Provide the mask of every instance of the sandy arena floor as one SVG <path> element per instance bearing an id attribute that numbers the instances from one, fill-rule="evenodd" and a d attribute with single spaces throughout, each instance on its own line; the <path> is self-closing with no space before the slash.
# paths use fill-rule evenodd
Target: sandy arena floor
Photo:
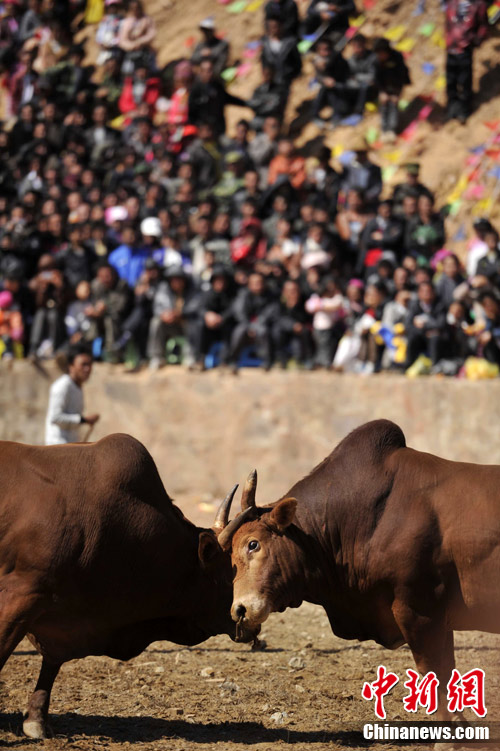
<path id="1" fill-rule="evenodd" d="M 403 678 L 385 703 L 389 720 L 409 719 L 402 708 L 404 670 L 414 665 L 406 647 L 392 653 L 369 642 L 362 644 L 335 639 L 322 609 L 305 603 L 299 610 L 273 615 L 262 630 L 268 649 L 253 654 L 248 646 L 233 644 L 227 636 L 214 638 L 197 648 L 183 649 L 166 642 L 156 643 L 128 664 L 105 658 L 90 658 L 65 664 L 56 682 L 51 707 L 54 738 L 42 744 L 44 751 L 103 749 L 145 751 L 203 751 L 278 750 L 290 744 L 297 751 L 318 751 L 322 749 L 367 749 L 375 746 L 361 737 L 362 723 L 375 721 L 372 705 L 360 697 L 363 680 L 373 680 L 377 666 L 383 664 Z M 37 677 L 40 659 L 25 640 L 2 671 L 0 689 L 0 746 L 18 750 L 35 747 L 21 735 L 22 714 Z M 485 668 L 488 720 L 500 720 L 499 672 L 500 636 L 472 633 L 457 635 L 457 667 L 463 672 L 474 667 Z M 391 750 L 402 747 L 387 743 L 378 747 Z"/>

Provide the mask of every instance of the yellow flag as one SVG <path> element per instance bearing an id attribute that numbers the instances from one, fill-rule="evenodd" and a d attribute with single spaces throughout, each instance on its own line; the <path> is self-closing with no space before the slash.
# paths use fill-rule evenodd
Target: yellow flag
<path id="1" fill-rule="evenodd" d="M 407 37 L 394 46 L 398 51 L 403 52 L 411 52 L 417 41 L 409 37 Z"/>
<path id="2" fill-rule="evenodd" d="M 384 37 L 390 41 L 399 41 L 404 35 L 406 33 L 407 27 L 406 25 L 400 25 L 390 28 L 384 33 Z"/>

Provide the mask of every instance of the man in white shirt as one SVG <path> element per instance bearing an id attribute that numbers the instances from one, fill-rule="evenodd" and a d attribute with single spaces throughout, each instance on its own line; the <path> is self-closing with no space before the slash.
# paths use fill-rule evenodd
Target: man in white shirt
<path id="1" fill-rule="evenodd" d="M 83 424 L 94 425 L 99 419 L 100 415 L 96 414 L 88 416 L 83 415 L 84 404 L 82 386 L 89 379 L 92 369 L 92 356 L 79 350 L 70 354 L 68 359 L 69 371 L 54 382 L 50 388 L 49 399 L 45 430 L 45 445 L 72 443 L 80 441 L 79 426 Z"/>

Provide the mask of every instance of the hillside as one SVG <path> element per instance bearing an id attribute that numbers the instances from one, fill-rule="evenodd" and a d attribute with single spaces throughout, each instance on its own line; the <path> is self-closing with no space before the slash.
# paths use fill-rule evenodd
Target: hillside
<path id="1" fill-rule="evenodd" d="M 465 126 L 453 122 L 443 126 L 442 117 L 445 100 L 444 75 L 445 56 L 442 37 L 443 16 L 438 0 L 428 0 L 425 14 L 413 17 L 418 1 L 366 0 L 370 10 L 363 10 L 363 33 L 369 37 L 392 33 L 414 47 L 407 56 L 413 83 L 403 94 L 409 104 L 402 117 L 404 127 L 410 124 L 427 103 L 419 97 L 434 95 L 428 118 L 418 121 L 408 140 L 399 137 L 397 144 L 372 150 L 372 159 L 384 168 L 388 187 L 403 176 L 398 166 L 411 159 L 421 162 L 423 182 L 435 191 L 439 207 L 452 200 L 458 201 L 447 223 L 449 246 L 460 251 L 466 246 L 463 240 L 475 215 L 489 215 L 500 224 L 500 181 L 490 170 L 500 165 L 499 153 L 493 152 L 478 157 L 479 168 L 471 181 L 459 178 L 465 174 L 469 177 L 474 170 L 470 150 L 490 142 L 500 126 L 500 34 L 497 26 L 492 28 L 490 38 L 476 54 L 474 75 L 478 108 Z M 259 82 L 258 57 L 246 58 L 245 44 L 259 39 L 262 33 L 262 1 L 240 2 L 241 12 L 230 12 L 235 5 L 216 3 L 211 0 L 193 0 L 188 4 L 180 0 L 146 0 L 147 11 L 155 18 L 158 30 L 156 45 L 160 64 L 188 55 L 198 35 L 197 23 L 208 14 L 215 14 L 218 29 L 230 40 L 233 65 L 245 64 L 243 70 L 230 85 L 232 91 L 243 96 L 248 95 Z M 286 118 L 306 154 L 318 144 L 320 133 L 314 125 L 307 122 L 307 107 L 302 103 L 315 97 L 308 84 L 311 78 L 311 62 L 306 59 L 303 76 L 295 83 Z M 377 113 L 368 113 L 357 127 L 340 127 L 324 135 L 336 158 L 361 133 L 375 139 L 379 121 Z M 252 114 L 239 108 L 229 108 L 228 119 L 230 127 L 238 118 Z M 298 0 L 303 11 L 307 6 L 307 0 Z M 358 10 L 363 9 L 363 0 L 357 0 Z M 428 37 L 431 23 L 436 28 Z M 297 118 L 299 108 L 305 116 Z"/>

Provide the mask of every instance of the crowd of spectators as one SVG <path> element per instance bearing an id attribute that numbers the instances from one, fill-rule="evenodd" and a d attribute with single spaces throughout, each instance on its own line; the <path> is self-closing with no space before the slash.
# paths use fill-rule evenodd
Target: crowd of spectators
<path id="1" fill-rule="evenodd" d="M 264 34 L 260 47 L 263 80 L 247 101 L 229 93 L 221 76 L 231 58 L 230 41 L 218 36 L 213 17 L 202 21 L 192 55 L 157 67 L 155 25 L 138 0 L 108 0 L 95 37 L 99 49 L 95 66 L 85 65 L 85 48 L 74 41 L 86 3 L 51 0 L 4 0 L 0 29 L 0 60 L 6 116 L 0 131 L 0 357 L 27 356 L 36 361 L 54 356 L 75 344 L 88 344 L 96 358 L 155 369 L 180 360 L 193 369 L 222 365 L 235 372 L 243 364 L 379 372 L 382 368 L 457 374 L 471 354 L 500 365 L 500 250 L 498 232 L 486 219 L 475 222 L 466 268 L 446 246 L 444 215 L 435 206 L 432 192 L 419 180 L 419 164 L 405 164 L 406 177 L 384 201 L 382 176 L 363 138 L 353 145 L 354 157 L 339 171 L 332 167 L 330 150 L 323 146 L 305 159 L 288 135 L 284 117 L 291 86 L 303 69 L 297 43 L 301 36 L 314 37 L 315 92 L 311 117 L 324 129 L 326 107 L 331 128 L 348 115 L 363 114 L 367 101 L 378 101 L 383 138 L 390 142 L 398 131 L 398 99 L 411 78 L 405 59 L 385 39 L 369 40 L 358 34 L 345 46 L 344 34 L 356 9 L 353 0 L 311 1 L 304 19 L 299 17 L 295 0 L 271 0 L 264 5 Z M 234 104 L 254 113 L 227 132 L 225 106 Z"/>

